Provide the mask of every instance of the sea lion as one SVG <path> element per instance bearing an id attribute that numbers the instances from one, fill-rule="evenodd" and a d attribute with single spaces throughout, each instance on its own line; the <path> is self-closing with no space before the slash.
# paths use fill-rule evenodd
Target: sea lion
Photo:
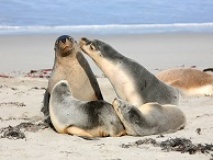
<path id="1" fill-rule="evenodd" d="M 78 99 L 88 101 L 103 100 L 103 99 L 97 80 L 92 71 L 86 59 L 81 52 L 81 51 L 76 41 L 71 36 L 67 35 L 63 35 L 63 36 L 58 37 L 55 43 L 55 59 L 53 69 L 51 75 L 51 76 L 48 82 L 48 86 L 44 96 L 44 105 L 42 109 L 41 110 L 44 114 L 44 115 L 48 117 L 49 115 L 49 108 L 48 110 L 50 94 L 52 90 L 52 89 L 57 82 L 61 80 L 67 80 L 69 84 L 70 88 L 71 86 L 73 96 Z"/>
<path id="2" fill-rule="evenodd" d="M 213 68 L 207 68 L 202 70 L 204 71 L 202 72 L 211 72 L 212 73 L 213 72 Z"/>
<path id="3" fill-rule="evenodd" d="M 118 99 L 115 99 L 112 104 L 116 112 L 123 124 L 125 128 L 126 132 L 127 135 L 136 136 L 145 136 L 159 134 L 176 132 L 177 130 L 181 129 L 185 126 L 186 122 L 186 119 L 184 113 L 177 107 L 173 105 L 159 105 L 161 104 L 155 102 L 149 103 L 144 104 L 138 107 L 136 107 L 133 105 L 126 103 L 125 102 Z"/>
<path id="4" fill-rule="evenodd" d="M 211 69 L 204 69 L 203 71 L 195 68 L 173 68 L 171 69 L 163 70 L 156 75 L 157 78 L 166 83 L 177 88 L 181 91 L 182 94 L 190 96 L 197 95 L 213 96 L 213 76 L 211 73 L 207 73 L 207 71 L 211 71 Z"/>
<path id="5" fill-rule="evenodd" d="M 50 118 L 53 125 L 57 132 L 63 134 L 68 134 L 91 138 L 95 137 L 118 136 L 125 134 L 125 131 L 123 125 L 120 120 L 112 106 L 112 105 L 102 100 L 96 101 L 84 101 L 78 100 L 72 96 L 72 92 L 67 81 L 63 80 L 57 82 L 52 91 L 50 99 L 50 103 L 49 108 Z"/>
<path id="6" fill-rule="evenodd" d="M 115 90 L 117 96 L 123 100 L 128 102 L 131 104 L 138 106 L 145 103 L 150 102 L 157 102 L 161 104 L 179 104 L 179 94 L 178 90 L 164 83 L 159 80 L 151 73 L 145 68 L 139 64 L 135 61 L 124 56 L 117 52 L 114 48 L 107 44 L 99 40 L 90 40 L 86 38 L 82 38 L 79 42 L 81 49 L 90 57 L 91 57 L 96 64 L 110 81 Z"/>

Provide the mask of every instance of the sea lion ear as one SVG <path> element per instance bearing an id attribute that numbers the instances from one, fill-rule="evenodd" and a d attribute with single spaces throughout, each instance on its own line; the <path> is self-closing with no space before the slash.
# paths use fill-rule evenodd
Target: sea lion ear
<path id="1" fill-rule="evenodd" d="M 56 47 L 58 44 L 58 40 L 56 40 L 54 48 L 54 51 L 56 51 Z"/>
<path id="2" fill-rule="evenodd" d="M 57 40 L 56 39 L 55 46 L 58 45 L 59 41 Z"/>
<path id="3" fill-rule="evenodd" d="M 78 42 L 72 37 L 70 35 L 68 38 L 71 42 L 76 43 Z"/>

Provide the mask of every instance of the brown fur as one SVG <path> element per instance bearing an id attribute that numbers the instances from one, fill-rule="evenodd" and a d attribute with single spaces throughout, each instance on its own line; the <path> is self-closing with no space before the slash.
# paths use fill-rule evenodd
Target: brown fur
<path id="1" fill-rule="evenodd" d="M 103 98 L 97 80 L 90 67 L 89 64 L 86 59 L 81 52 L 79 47 L 77 43 L 72 37 L 65 35 L 63 35 L 58 38 L 55 43 L 55 58 L 53 70 L 50 78 L 48 82 L 48 86 L 44 96 L 44 105 L 42 109 L 41 110 L 47 118 L 47 123 L 51 124 L 51 123 L 48 117 L 49 115 L 49 98 L 50 100 L 52 90 L 55 84 L 61 80 L 67 80 L 71 89 L 72 89 L 73 96 L 78 99 L 84 101 L 90 101 L 103 100 Z"/>
<path id="2" fill-rule="evenodd" d="M 60 41 L 55 45 L 59 45 L 58 46 L 55 50 L 56 50 L 55 61 L 52 75 L 48 83 L 48 92 L 51 93 L 53 87 L 58 81 L 63 80 L 67 80 L 73 92 L 73 96 L 81 100 L 95 100 L 102 99 L 101 93 L 97 96 L 94 89 L 92 84 L 91 77 L 94 79 L 95 77 L 92 72 L 88 64 L 84 66 L 82 66 L 81 62 L 83 63 L 87 63 L 86 59 L 83 56 L 77 44 L 77 43 L 66 40 L 66 44 Z M 96 88 L 99 93 L 100 89 L 97 83 Z M 90 70 L 89 72 L 85 70 Z M 70 52 L 69 54 L 66 52 Z M 90 74 L 92 75 L 87 75 Z"/>
<path id="3" fill-rule="evenodd" d="M 207 73 L 197 69 L 193 68 L 173 68 L 175 69 L 170 69 L 162 71 L 156 75 L 158 79 L 177 88 L 188 90 L 193 88 L 197 88 L 213 84 L 213 75 Z"/>

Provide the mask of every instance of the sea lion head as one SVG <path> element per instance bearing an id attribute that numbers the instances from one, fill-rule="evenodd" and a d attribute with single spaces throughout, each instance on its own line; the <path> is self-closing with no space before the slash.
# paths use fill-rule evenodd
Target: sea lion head
<path id="1" fill-rule="evenodd" d="M 97 59 L 103 57 L 101 58 L 106 58 L 113 59 L 113 57 L 118 56 L 118 53 L 114 48 L 107 44 L 101 41 L 96 39 L 94 40 L 90 40 L 85 37 L 84 37 L 79 41 L 79 45 L 82 50 L 89 56 L 93 59 Z"/>
<path id="2" fill-rule="evenodd" d="M 63 57 L 65 57 L 71 55 L 72 52 L 75 48 L 77 43 L 71 36 L 67 35 L 63 35 L 59 37 L 58 37 L 55 43 L 55 48 L 54 48 L 57 55 Z"/>
<path id="3" fill-rule="evenodd" d="M 132 105 L 120 100 L 116 98 L 115 98 L 112 104 L 115 110 L 115 111 L 124 125 L 125 129 L 127 133 L 127 134 L 132 135 L 137 135 L 137 126 L 141 124 L 145 121 L 141 115 L 139 110 L 135 107 Z"/>
<path id="4" fill-rule="evenodd" d="M 60 81 L 56 83 L 54 87 L 52 92 L 54 92 L 51 94 L 56 95 L 61 95 L 68 94 L 72 94 L 70 90 L 70 88 L 68 82 L 65 80 L 60 80 Z"/>
<path id="5" fill-rule="evenodd" d="M 126 103 L 123 101 L 117 98 L 115 98 L 112 103 L 112 105 L 116 111 L 122 114 L 123 115 L 124 115 L 130 112 L 130 111 L 132 107 L 130 104 Z"/>

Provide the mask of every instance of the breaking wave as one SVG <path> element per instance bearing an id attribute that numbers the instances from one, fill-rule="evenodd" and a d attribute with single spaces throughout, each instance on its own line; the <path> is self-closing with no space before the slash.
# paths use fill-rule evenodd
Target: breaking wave
<path id="1" fill-rule="evenodd" d="M 32 34 L 37 33 L 46 34 L 63 33 L 67 32 L 72 33 L 77 33 L 98 34 L 130 34 L 151 33 L 161 33 L 182 32 L 213 32 L 213 23 L 175 23 L 173 24 L 135 24 L 129 25 L 121 24 L 99 25 L 72 25 L 68 26 L 64 25 L 60 26 L 11 26 L 1 25 L 0 28 L 0 33 L 1 35 L 10 34 Z"/>

